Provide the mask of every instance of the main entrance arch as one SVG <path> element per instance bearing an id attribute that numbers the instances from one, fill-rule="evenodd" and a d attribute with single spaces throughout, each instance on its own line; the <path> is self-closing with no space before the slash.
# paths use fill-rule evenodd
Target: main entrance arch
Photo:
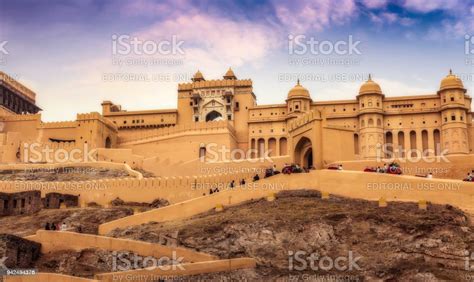
<path id="1" fill-rule="evenodd" d="M 222 114 L 216 111 L 213 111 L 209 112 L 206 116 L 206 122 L 211 121 L 216 121 L 223 120 L 222 115 Z"/>
<path id="2" fill-rule="evenodd" d="M 302 137 L 297 143 L 294 150 L 294 159 L 297 164 L 305 168 L 309 168 L 314 166 L 313 160 L 313 156 L 312 143 L 310 139 L 306 137 Z"/>

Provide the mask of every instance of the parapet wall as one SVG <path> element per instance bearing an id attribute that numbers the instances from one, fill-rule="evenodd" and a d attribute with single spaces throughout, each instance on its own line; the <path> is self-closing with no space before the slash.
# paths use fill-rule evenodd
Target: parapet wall
<path id="1" fill-rule="evenodd" d="M 231 190 L 198 198 L 108 222 L 99 226 L 99 234 L 106 234 L 112 230 L 154 221 L 160 222 L 187 218 L 210 210 L 219 205 L 234 205 L 246 201 L 263 197 L 284 190 L 307 189 L 314 189 L 345 197 L 371 200 L 375 201 L 384 198 L 388 201 L 407 201 L 416 202 L 423 200 L 438 204 L 449 204 L 468 211 L 474 212 L 474 183 L 454 180 L 438 179 L 430 179 L 411 176 L 402 176 L 385 174 L 350 171 L 324 170 L 319 170 L 308 173 L 275 176 Z"/>
<path id="2" fill-rule="evenodd" d="M 213 260 L 217 257 L 210 255 L 179 247 L 170 247 L 148 242 L 117 238 L 63 231 L 52 231 L 38 230 L 36 234 L 27 238 L 36 242 L 41 243 L 41 253 L 48 253 L 63 250 L 74 250 L 78 251 L 89 248 L 94 248 L 112 251 L 130 251 L 142 256 L 151 256 L 156 258 L 167 257 L 172 257 L 174 251 L 178 257 L 183 257 L 184 262 L 196 262 Z"/>
<path id="3" fill-rule="evenodd" d="M 474 154 L 470 154 L 466 155 L 452 155 L 441 157 L 424 157 L 420 159 L 413 159 L 407 158 L 395 159 L 394 161 L 400 164 L 404 175 L 425 175 L 431 172 L 435 178 L 444 178 L 461 180 L 466 177 L 468 172 L 474 171 Z M 367 167 L 383 167 L 383 165 L 392 161 L 387 159 L 378 160 L 373 160 L 339 161 L 332 164 L 343 164 L 344 169 L 347 170 L 363 171 Z"/>
<path id="4" fill-rule="evenodd" d="M 172 203 L 176 203 L 198 197 L 208 193 L 210 189 L 218 188 L 222 190 L 227 188 L 233 179 L 237 184 L 241 178 L 249 182 L 253 176 L 253 172 L 248 173 L 228 174 L 213 175 L 193 177 L 169 177 L 145 178 L 141 179 L 135 178 L 125 178 L 105 179 L 89 181 L 49 182 L 27 181 L 0 181 L 0 191 L 8 193 L 16 192 L 37 190 L 41 191 L 43 196 L 47 193 L 53 192 L 76 195 L 79 196 L 79 201 L 82 207 L 89 203 L 94 202 L 100 205 L 108 206 L 110 202 L 118 197 L 124 201 L 143 202 L 151 202 L 156 199 L 165 199 Z"/>

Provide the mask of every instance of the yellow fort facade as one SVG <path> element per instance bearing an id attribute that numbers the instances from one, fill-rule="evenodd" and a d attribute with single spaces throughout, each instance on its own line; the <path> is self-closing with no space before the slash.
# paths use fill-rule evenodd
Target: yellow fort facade
<path id="1" fill-rule="evenodd" d="M 220 80 L 207 80 L 199 70 L 190 82 L 178 84 L 177 109 L 166 109 L 139 111 L 128 111 L 110 101 L 102 102 L 102 113 L 77 114 L 77 120 L 46 123 L 41 121 L 40 109 L 35 102 L 35 93 L 3 73 L 0 77 L 0 117 L 1 125 L 0 144 L 0 162 L 51 162 L 43 152 L 29 155 L 32 144 L 39 148 L 65 149 L 70 151 L 87 146 L 91 149 L 96 149 L 95 157 L 107 161 L 126 163 L 136 167 L 181 164 L 188 169 L 206 163 L 222 163 L 231 160 L 241 161 L 242 167 L 253 160 L 271 158 L 277 165 L 293 162 L 306 167 L 322 168 L 335 161 L 372 160 L 382 157 L 416 157 L 418 153 L 427 156 L 472 154 L 474 147 L 474 127 L 472 123 L 471 99 L 459 78 L 450 72 L 440 83 L 439 90 L 429 95 L 386 97 L 381 86 L 369 77 L 352 100 L 324 101 L 315 101 L 308 90 L 298 81 L 288 93 L 283 104 L 257 105 L 251 79 L 239 79 L 230 68 Z"/>

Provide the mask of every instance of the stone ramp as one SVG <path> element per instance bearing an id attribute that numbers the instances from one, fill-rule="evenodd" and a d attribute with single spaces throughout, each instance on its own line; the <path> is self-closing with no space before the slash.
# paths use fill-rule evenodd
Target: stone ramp
<path id="1" fill-rule="evenodd" d="M 234 189 L 200 197 L 165 207 L 126 217 L 99 225 L 99 234 L 106 234 L 115 229 L 152 222 L 160 222 L 183 219 L 208 211 L 219 206 L 233 205 L 250 200 L 265 197 L 283 190 L 313 189 L 341 196 L 375 201 L 383 198 L 388 201 L 402 201 L 417 202 L 422 200 L 438 204 L 449 204 L 470 212 L 474 212 L 474 183 L 447 179 L 430 179 L 410 176 L 363 172 L 357 171 L 318 170 L 305 173 L 286 175 L 281 174 L 239 187 Z"/>
<path id="2" fill-rule="evenodd" d="M 112 251 L 120 251 L 125 250 L 133 252 L 141 256 L 147 256 L 159 258 L 162 257 L 173 257 L 173 253 L 177 256 L 182 257 L 184 262 L 195 262 L 215 260 L 215 256 L 195 251 L 180 247 L 170 247 L 147 242 L 93 235 L 62 231 L 51 231 L 39 230 L 35 235 L 25 238 L 42 244 L 41 252 L 46 253 L 63 250 L 74 250 L 78 251 L 88 248 L 94 248 Z"/>

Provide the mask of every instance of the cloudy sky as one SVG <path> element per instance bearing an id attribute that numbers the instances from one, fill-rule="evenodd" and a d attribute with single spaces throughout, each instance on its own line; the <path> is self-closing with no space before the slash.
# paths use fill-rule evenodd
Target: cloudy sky
<path id="1" fill-rule="evenodd" d="M 129 110 L 165 108 L 175 108 L 177 83 L 187 82 L 197 69 L 201 70 L 206 79 L 219 79 L 231 65 L 238 78 L 252 78 L 259 104 L 282 103 L 298 76 L 311 93 L 313 100 L 351 99 L 356 96 L 361 83 L 371 73 L 387 96 L 394 96 L 435 93 L 441 80 L 451 69 L 462 78 L 469 93 L 472 89 L 474 57 L 468 53 L 474 49 L 474 40 L 470 36 L 474 34 L 474 0 L 316 0 L 282 1 L 278 0 L 210 1 L 177 0 L 165 1 L 139 0 L 96 0 L 66 1 L 0 0 L 0 69 L 10 74 L 37 92 L 39 106 L 43 108 L 43 120 L 73 120 L 78 112 L 100 111 L 100 103 L 104 100 L 111 100 Z"/>

